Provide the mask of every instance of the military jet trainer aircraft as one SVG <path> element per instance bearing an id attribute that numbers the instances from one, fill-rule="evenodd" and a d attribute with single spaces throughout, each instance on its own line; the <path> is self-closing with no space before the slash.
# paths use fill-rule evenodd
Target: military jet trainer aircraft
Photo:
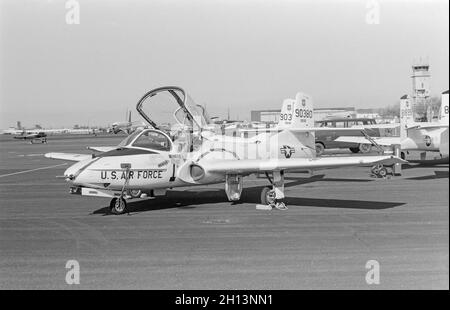
<path id="1" fill-rule="evenodd" d="M 47 143 L 47 134 L 44 132 L 31 132 L 29 133 L 23 133 L 22 135 L 18 135 L 13 137 L 14 139 L 25 140 L 29 140 L 30 142 L 30 144 L 32 144 L 36 141 L 38 141 L 42 143 Z"/>
<path id="2" fill-rule="evenodd" d="M 449 94 L 446 90 L 442 95 L 440 114 L 440 119 L 436 122 L 414 122 L 411 100 L 407 95 L 403 96 L 400 100 L 400 137 L 374 137 L 371 140 L 381 146 L 399 145 L 402 151 L 401 156 L 405 160 L 407 151 L 421 151 L 421 159 L 425 159 L 426 152 L 438 152 L 442 158 L 449 158 Z M 366 137 L 360 136 L 340 136 L 335 141 L 359 143 L 365 143 L 369 142 Z"/>
<path id="3" fill-rule="evenodd" d="M 137 103 L 137 110 L 152 128 L 134 132 L 113 149 L 96 155 L 82 154 L 46 153 L 47 158 L 78 161 L 64 172 L 64 178 L 72 185 L 71 190 L 72 194 L 112 198 L 110 205 L 112 213 L 119 214 L 126 212 L 127 200 L 133 198 L 143 198 L 164 195 L 169 188 L 192 186 L 224 182 L 226 195 L 230 201 L 236 201 L 240 199 L 243 188 L 243 178 L 254 173 L 265 173 L 271 186 L 264 188 L 261 193 L 261 203 L 280 209 L 287 209 L 284 200 L 284 172 L 291 170 L 307 170 L 348 166 L 382 165 L 389 166 L 406 162 L 395 156 L 363 156 L 316 158 L 312 101 L 309 95 L 298 93 L 295 99 L 286 99 L 283 103 L 283 117 L 278 131 L 262 132 L 250 138 L 226 136 L 202 130 L 207 124 L 202 111 L 180 87 L 161 87 L 148 92 Z M 160 123 L 176 122 L 177 131 L 163 132 L 154 120 L 157 114 Z"/>

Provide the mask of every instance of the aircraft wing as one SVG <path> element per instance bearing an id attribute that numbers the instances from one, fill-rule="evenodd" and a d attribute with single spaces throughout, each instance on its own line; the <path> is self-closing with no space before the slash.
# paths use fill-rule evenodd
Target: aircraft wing
<path id="1" fill-rule="evenodd" d="M 44 156 L 47 158 L 64 160 L 69 161 L 81 161 L 92 158 L 92 155 L 88 154 L 83 154 L 65 153 L 46 153 Z"/>
<path id="2" fill-rule="evenodd" d="M 107 152 L 115 149 L 118 147 L 107 147 L 109 146 L 103 147 L 92 147 L 88 146 L 87 149 L 99 152 Z"/>
<path id="3" fill-rule="evenodd" d="M 298 170 L 303 169 L 307 170 L 322 169 L 349 166 L 370 166 L 378 164 L 389 166 L 399 163 L 404 164 L 408 162 L 394 156 L 348 156 L 344 157 L 330 157 L 308 158 L 299 158 L 264 160 L 255 159 L 241 160 L 219 160 L 208 162 L 198 163 L 205 171 L 213 173 L 228 173 L 249 174 L 259 172 L 278 170 Z"/>
<path id="4" fill-rule="evenodd" d="M 294 132 L 318 132 L 335 131 L 339 130 L 340 131 L 350 131 L 361 130 L 359 131 L 368 130 L 382 128 L 395 128 L 399 126 L 398 124 L 381 124 L 379 125 L 371 125 L 355 126 L 346 128 L 326 127 L 314 127 L 294 128 L 290 128 L 276 127 L 268 128 L 240 129 L 239 132 L 277 132 L 287 130 Z"/>
<path id="5" fill-rule="evenodd" d="M 352 131 L 359 130 L 361 131 L 374 129 L 379 128 L 395 128 L 395 126 L 381 127 L 382 126 L 369 125 L 365 125 L 363 126 L 357 126 L 341 128 L 333 127 L 326 127 L 296 128 L 288 128 L 288 130 L 295 132 L 305 132 L 312 131 L 316 132 L 337 131 Z"/>
<path id="6" fill-rule="evenodd" d="M 363 136 L 341 136 L 336 139 L 333 141 L 352 143 L 363 144 L 365 144 L 372 143 Z M 372 137 L 373 140 L 379 145 L 385 146 L 389 146 L 397 144 L 401 144 L 401 142 L 400 137 Z"/>
<path id="7" fill-rule="evenodd" d="M 14 136 L 14 139 L 19 139 L 23 140 L 36 138 L 38 136 L 35 134 L 31 134 L 33 135 L 18 136 Z"/>

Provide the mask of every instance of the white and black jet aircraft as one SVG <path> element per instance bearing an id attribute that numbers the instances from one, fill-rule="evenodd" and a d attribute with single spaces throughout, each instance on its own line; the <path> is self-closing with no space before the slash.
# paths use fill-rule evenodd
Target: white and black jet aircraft
<path id="1" fill-rule="evenodd" d="M 349 166 L 368 166 L 379 165 L 389 166 L 406 162 L 395 156 L 380 156 L 316 157 L 315 148 L 313 109 L 311 97 L 299 92 L 295 99 L 287 99 L 283 102 L 282 117 L 277 130 L 259 133 L 251 138 L 225 136 L 202 130 L 208 125 L 201 110 L 180 87 L 161 87 L 148 92 L 137 103 L 137 110 L 152 128 L 136 131 L 125 139 L 116 147 L 98 155 L 55 153 L 47 153 L 45 157 L 78 162 L 64 171 L 64 177 L 71 185 L 71 193 L 91 196 L 112 198 L 110 205 L 112 213 L 119 214 L 126 212 L 127 200 L 133 198 L 142 198 L 164 195 L 169 188 L 201 185 L 224 182 L 226 195 L 230 201 L 236 201 L 240 199 L 243 188 L 243 178 L 253 173 L 265 173 L 271 185 L 261 190 L 261 203 L 280 209 L 286 209 L 284 198 L 284 172 L 291 170 L 309 170 Z M 167 133 L 160 128 L 155 118 L 156 114 L 160 123 L 176 122 L 178 130 Z"/>
<path id="2" fill-rule="evenodd" d="M 373 141 L 381 146 L 400 145 L 402 152 L 402 158 L 405 159 L 406 155 L 409 151 L 421 151 L 421 159 L 425 159 L 426 152 L 434 152 L 439 153 L 442 158 L 449 158 L 449 94 L 446 90 L 442 95 L 440 114 L 439 121 L 435 122 L 414 122 L 411 100 L 407 95 L 403 96 L 400 100 L 400 137 L 372 137 Z M 365 143 L 370 142 L 363 136 L 344 136 L 336 138 L 336 141 L 359 143 Z"/>

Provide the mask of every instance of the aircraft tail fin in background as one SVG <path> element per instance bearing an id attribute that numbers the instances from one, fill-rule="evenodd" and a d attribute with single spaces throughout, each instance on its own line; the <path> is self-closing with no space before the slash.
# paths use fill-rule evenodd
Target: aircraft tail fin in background
<path id="1" fill-rule="evenodd" d="M 310 128 L 314 128 L 313 105 L 312 98 L 308 95 L 298 92 L 295 99 L 285 99 L 283 102 L 278 125 L 278 128 L 289 129 Z"/>
<path id="2" fill-rule="evenodd" d="M 273 145 L 278 144 L 277 149 L 281 151 L 281 156 L 285 156 L 286 158 L 295 157 L 306 157 L 310 158 L 315 157 L 315 138 L 314 127 L 313 104 L 312 98 L 310 96 L 303 93 L 297 93 L 295 99 L 288 99 L 284 100 L 282 110 L 280 116 L 280 120 L 277 127 L 283 131 L 276 136 L 277 142 L 273 141 Z"/>
<path id="3" fill-rule="evenodd" d="M 440 122 L 443 123 L 449 123 L 449 92 L 448 90 L 442 93 L 442 94 L 440 114 Z"/>
<path id="4" fill-rule="evenodd" d="M 405 95 L 401 97 L 400 102 L 400 135 L 401 139 L 403 139 L 407 137 L 407 130 L 408 126 L 411 126 L 414 122 L 411 98 L 407 95 Z"/>
<path id="5" fill-rule="evenodd" d="M 295 100 L 291 99 L 285 99 L 283 102 L 281 111 L 279 117 L 278 126 L 276 127 L 281 128 L 287 128 L 291 127 L 293 120 L 293 112 L 295 104 Z"/>

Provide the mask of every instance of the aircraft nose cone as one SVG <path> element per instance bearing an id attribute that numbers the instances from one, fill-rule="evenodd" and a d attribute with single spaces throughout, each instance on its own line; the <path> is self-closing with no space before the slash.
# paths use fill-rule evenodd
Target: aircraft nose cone
<path id="1" fill-rule="evenodd" d="M 76 165 L 74 165 L 65 170 L 64 175 L 66 179 L 71 181 L 75 179 L 76 172 L 79 170 L 74 167 Z"/>
<path id="2" fill-rule="evenodd" d="M 64 175 L 66 180 L 72 182 L 73 182 L 80 173 L 81 168 L 87 164 L 84 162 L 78 162 L 74 164 L 67 169 L 65 170 Z"/>

